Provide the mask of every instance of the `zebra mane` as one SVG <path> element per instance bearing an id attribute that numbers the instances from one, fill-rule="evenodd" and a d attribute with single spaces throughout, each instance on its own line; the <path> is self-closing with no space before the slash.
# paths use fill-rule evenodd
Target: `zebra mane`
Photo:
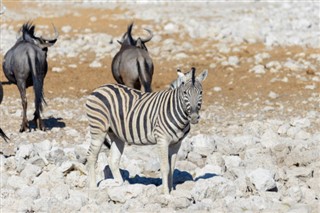
<path id="1" fill-rule="evenodd" d="M 194 86 L 195 82 L 195 73 L 196 69 L 193 67 L 191 68 L 192 74 L 192 83 Z"/>

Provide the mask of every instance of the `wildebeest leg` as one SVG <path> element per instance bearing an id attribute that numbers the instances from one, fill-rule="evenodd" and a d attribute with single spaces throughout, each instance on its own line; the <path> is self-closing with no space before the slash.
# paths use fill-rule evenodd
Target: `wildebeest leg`
<path id="1" fill-rule="evenodd" d="M 26 88 L 25 83 L 18 83 L 17 85 L 19 90 L 22 102 L 23 114 L 22 122 L 21 125 L 20 132 L 22 132 L 26 131 L 29 127 L 26 112 L 27 114 L 27 105 Z"/>
<path id="2" fill-rule="evenodd" d="M 45 126 L 41 118 L 40 112 L 39 109 L 36 109 L 34 113 L 34 117 L 33 122 L 35 123 L 36 127 L 37 128 L 38 128 L 43 131 L 45 131 Z"/>
<path id="3" fill-rule="evenodd" d="M 124 85 L 129 86 L 127 87 L 133 88 L 139 90 L 141 89 L 141 85 L 139 79 L 134 80 L 128 79 L 124 79 Z"/>
<path id="4" fill-rule="evenodd" d="M 141 90 L 141 84 L 139 80 L 136 81 L 132 83 L 133 84 L 128 87 L 134 88 L 138 90 Z"/>

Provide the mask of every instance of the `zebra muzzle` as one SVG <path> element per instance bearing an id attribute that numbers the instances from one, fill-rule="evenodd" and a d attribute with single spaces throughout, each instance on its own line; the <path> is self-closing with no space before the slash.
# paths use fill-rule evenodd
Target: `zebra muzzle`
<path id="1" fill-rule="evenodd" d="M 199 114 L 195 113 L 192 113 L 189 118 L 191 124 L 197 124 L 198 123 L 200 118 Z"/>

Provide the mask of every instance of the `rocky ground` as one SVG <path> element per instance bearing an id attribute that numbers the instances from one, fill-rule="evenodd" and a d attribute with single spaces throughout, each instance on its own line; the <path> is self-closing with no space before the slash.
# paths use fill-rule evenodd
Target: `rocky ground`
<path id="1" fill-rule="evenodd" d="M 2 1 L 8 10 L 1 16 L 1 63 L 6 52 L 15 42 L 18 30 L 25 21 L 32 20 L 37 26 L 36 31 L 38 35 L 53 35 L 52 22 L 60 32 L 58 42 L 48 50 L 49 71 L 45 81 L 45 94 L 47 102 L 43 115 L 48 130 L 44 132 L 32 130 L 24 133 L 19 133 L 22 111 L 20 98 L 16 86 L 7 84 L 4 75 L 0 71 L 0 79 L 4 84 L 4 99 L 0 109 L 0 125 L 10 138 L 9 144 L 1 140 L 0 161 L 0 212 L 99 212 L 109 210 L 113 212 L 281 212 L 319 212 L 320 140 L 320 83 L 320 34 L 319 23 L 320 5 L 317 1 L 277 3 L 255 1 L 243 3 L 216 2 L 208 3 L 173 3 L 165 2 L 141 3 L 107 3 L 86 1 L 68 2 L 52 2 Z M 82 162 L 86 155 L 90 137 L 84 106 L 87 95 L 95 88 L 105 83 L 114 83 L 110 69 L 112 58 L 119 48 L 118 42 L 130 21 L 134 21 L 133 36 L 145 36 L 144 27 L 153 30 L 154 37 L 147 45 L 155 65 L 153 85 L 154 90 L 164 89 L 176 76 L 176 69 L 188 70 L 193 65 L 200 71 L 207 68 L 210 74 L 204 83 L 204 101 L 200 123 L 194 126 L 181 147 L 174 177 L 176 189 L 168 196 L 161 195 L 161 183 L 156 146 L 134 146 L 126 147 L 121 163 L 122 172 L 125 182 L 121 187 L 113 185 L 107 165 L 108 151 L 105 147 L 99 156 L 97 171 L 100 189 L 88 192 L 86 169 Z M 27 118 L 32 119 L 33 109 L 33 94 L 30 88 L 28 94 L 29 105 Z"/>

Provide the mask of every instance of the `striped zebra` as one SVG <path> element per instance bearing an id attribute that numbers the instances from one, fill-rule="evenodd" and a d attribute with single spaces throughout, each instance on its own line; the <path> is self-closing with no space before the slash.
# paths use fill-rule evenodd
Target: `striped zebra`
<path id="1" fill-rule="evenodd" d="M 174 89 L 169 89 L 157 92 L 145 93 L 128 87 L 124 85 L 108 84 L 97 88 L 88 98 L 86 104 L 86 110 L 89 122 L 91 138 L 91 143 L 88 152 L 87 161 L 89 173 L 89 188 L 96 188 L 95 166 L 102 144 L 106 141 L 110 147 L 110 158 L 109 166 L 116 182 L 122 184 L 123 180 L 119 168 L 120 159 L 124 149 L 125 143 L 140 145 L 158 145 L 161 163 L 160 166 L 162 176 L 163 190 L 163 194 L 169 194 L 172 188 L 173 184 L 172 176 L 174 169 L 178 151 L 182 141 L 186 136 L 190 130 L 190 124 L 197 124 L 200 118 L 199 113 L 202 102 L 202 82 L 207 76 L 207 70 L 203 71 L 199 76 L 195 77 L 195 68 L 192 68 L 192 78 L 188 79 L 183 74 L 179 75 L 181 81 L 181 85 Z"/>

